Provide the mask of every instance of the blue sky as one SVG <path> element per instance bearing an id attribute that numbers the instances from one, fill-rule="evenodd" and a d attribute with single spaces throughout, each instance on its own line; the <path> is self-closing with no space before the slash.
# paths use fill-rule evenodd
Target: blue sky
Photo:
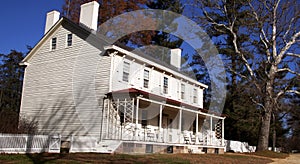
<path id="1" fill-rule="evenodd" d="M 40 39 L 43 35 L 46 16 L 46 13 L 52 10 L 56 10 L 61 11 L 64 0 L 10 0 L 1 2 L 0 19 L 1 24 L 0 29 L 0 53 L 8 54 L 12 49 L 23 52 L 27 52 L 26 44 L 33 47 Z"/>

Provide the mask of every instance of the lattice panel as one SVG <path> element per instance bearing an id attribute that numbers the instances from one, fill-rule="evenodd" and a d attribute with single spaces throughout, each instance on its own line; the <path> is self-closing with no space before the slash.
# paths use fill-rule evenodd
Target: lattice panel
<path id="1" fill-rule="evenodd" d="M 215 126 L 215 134 L 217 139 L 221 139 L 222 137 L 222 120 L 218 120 L 217 124 Z"/>
<path id="2" fill-rule="evenodd" d="M 126 100 L 120 101 L 119 102 L 119 107 L 121 114 L 122 112 L 124 116 L 123 120 L 124 124 L 129 123 L 133 123 L 134 105 L 133 101 L 129 101 L 125 99 Z"/>
<path id="3" fill-rule="evenodd" d="M 112 100 L 108 101 L 108 103 L 106 107 L 107 111 L 108 127 L 108 132 L 107 139 L 128 139 L 132 138 L 129 136 L 133 136 L 133 130 L 131 126 L 133 122 L 134 110 L 134 100 L 128 99 L 130 100 L 124 99 L 115 99 L 117 100 Z"/>

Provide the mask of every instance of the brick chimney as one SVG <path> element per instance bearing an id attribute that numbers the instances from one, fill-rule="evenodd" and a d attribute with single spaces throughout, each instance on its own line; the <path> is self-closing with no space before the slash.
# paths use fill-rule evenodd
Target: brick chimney
<path id="1" fill-rule="evenodd" d="M 81 4 L 80 18 L 79 22 L 89 28 L 93 30 L 97 31 L 98 23 L 98 19 L 99 3 L 95 1 L 91 1 L 93 2 L 86 3 L 82 5 Z"/>
<path id="2" fill-rule="evenodd" d="M 46 18 L 46 22 L 44 34 L 46 34 L 53 25 L 58 21 L 60 16 L 60 12 L 53 10 L 55 11 L 48 12 Z"/>

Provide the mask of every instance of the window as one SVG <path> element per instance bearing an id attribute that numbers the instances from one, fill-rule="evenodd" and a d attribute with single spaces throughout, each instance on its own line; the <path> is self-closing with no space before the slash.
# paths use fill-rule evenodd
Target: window
<path id="1" fill-rule="evenodd" d="M 183 84 L 181 84 L 181 99 L 184 100 L 185 96 L 185 85 Z"/>
<path id="2" fill-rule="evenodd" d="M 72 34 L 68 34 L 67 37 L 67 44 L 68 48 L 70 46 L 72 46 Z"/>
<path id="3" fill-rule="evenodd" d="M 193 103 L 197 103 L 197 96 L 198 92 L 197 94 L 197 89 L 194 89 L 193 94 Z"/>
<path id="4" fill-rule="evenodd" d="M 123 75 L 122 80 L 126 82 L 128 82 L 129 78 L 130 64 L 129 63 L 124 61 L 123 66 Z"/>
<path id="5" fill-rule="evenodd" d="M 149 88 L 149 70 L 144 70 L 144 86 L 145 88 Z"/>
<path id="6" fill-rule="evenodd" d="M 55 37 L 56 38 L 52 38 L 51 43 L 51 50 L 55 50 L 56 48 L 57 42 L 57 38 Z"/>
<path id="7" fill-rule="evenodd" d="M 168 94 L 168 78 L 166 77 L 164 77 L 163 86 L 163 92 L 164 94 Z"/>

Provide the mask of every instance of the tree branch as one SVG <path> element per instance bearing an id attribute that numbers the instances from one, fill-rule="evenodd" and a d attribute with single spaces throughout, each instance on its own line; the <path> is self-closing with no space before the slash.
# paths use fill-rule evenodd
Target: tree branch
<path id="1" fill-rule="evenodd" d="M 250 96 L 251 101 L 257 105 L 263 108 L 264 111 L 266 111 L 266 109 L 262 103 L 259 103 L 256 101 L 251 97 Z"/>
<path id="2" fill-rule="evenodd" d="M 230 30 L 230 28 L 224 24 L 221 24 L 216 22 L 208 15 L 207 11 L 203 10 L 205 11 L 203 11 L 206 18 L 209 19 L 210 22 L 214 25 L 216 25 L 220 27 L 224 27 L 225 29 Z"/>
<path id="3" fill-rule="evenodd" d="M 278 65 L 281 61 L 281 60 L 286 52 L 296 41 L 296 40 L 300 35 L 300 31 L 298 31 L 298 32 L 294 34 L 289 42 L 287 43 L 286 44 L 281 50 L 277 58 L 276 57 L 276 61 L 275 64 Z"/>
<path id="4" fill-rule="evenodd" d="M 232 69 L 232 67 L 229 67 L 229 70 L 233 73 L 245 79 L 249 79 L 247 76 L 243 75 Z"/>
<path id="5" fill-rule="evenodd" d="M 283 38 L 286 44 L 286 39 L 285 39 L 288 33 L 290 32 L 293 21 L 294 23 L 295 17 L 293 17 L 290 22 L 288 28 L 282 38 Z"/>
<path id="6" fill-rule="evenodd" d="M 290 53 L 286 53 L 287 56 L 291 56 L 300 58 L 300 54 Z"/>
<path id="7" fill-rule="evenodd" d="M 272 31 L 272 48 L 273 56 L 274 58 L 277 56 L 276 39 L 276 35 L 277 27 L 276 25 L 277 17 L 276 13 L 277 15 L 277 10 L 280 0 L 278 0 L 275 5 L 273 11 L 273 16 Z"/>
<path id="8" fill-rule="evenodd" d="M 296 90 L 287 90 L 286 93 L 294 93 L 300 95 L 300 92 Z"/>
<path id="9" fill-rule="evenodd" d="M 270 43 L 263 28 L 263 26 L 260 27 L 261 34 L 259 34 L 260 39 L 263 43 L 266 49 L 267 59 L 269 64 L 271 61 L 271 54 L 269 48 Z M 260 21 L 258 17 L 258 15 L 253 6 L 250 2 L 248 3 L 252 10 L 252 12 L 254 15 L 254 17 L 257 22 L 261 22 Z M 265 5 L 267 6 L 266 3 Z"/>
<path id="10" fill-rule="evenodd" d="M 275 72 L 282 72 L 287 71 L 298 76 L 300 76 L 300 73 L 293 71 L 289 68 L 283 68 L 279 69 Z"/>

